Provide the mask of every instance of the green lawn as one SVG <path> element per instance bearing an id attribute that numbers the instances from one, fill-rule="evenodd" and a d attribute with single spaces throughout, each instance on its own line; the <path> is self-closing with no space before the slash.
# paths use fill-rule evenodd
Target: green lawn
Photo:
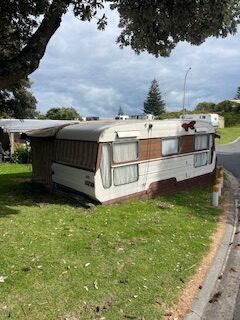
<path id="1" fill-rule="evenodd" d="M 29 319 L 33 320 L 54 319 L 115 319 L 162 319 L 165 310 L 175 303 L 186 283 L 196 270 L 202 258 L 209 251 L 210 237 L 214 232 L 221 210 L 210 207 L 211 197 L 210 188 L 203 188 L 175 195 L 162 197 L 147 201 L 138 201 L 110 206 L 101 205 L 91 210 L 82 209 L 75 202 L 45 192 L 29 182 L 31 169 L 28 165 L 0 164 L 0 171 L 0 319 Z"/>
<path id="2" fill-rule="evenodd" d="M 226 144 L 231 142 L 235 140 L 240 137 L 240 126 L 235 126 L 237 127 L 228 127 L 221 129 L 217 129 L 217 133 L 222 137 L 220 139 L 216 139 L 216 143 L 219 144 Z"/>

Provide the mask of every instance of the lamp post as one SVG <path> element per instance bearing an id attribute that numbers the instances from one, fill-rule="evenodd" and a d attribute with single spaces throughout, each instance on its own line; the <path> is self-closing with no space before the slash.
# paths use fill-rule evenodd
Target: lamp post
<path id="1" fill-rule="evenodd" d="M 184 116 L 185 113 L 185 103 L 186 89 L 186 82 L 187 76 L 188 74 L 191 69 L 191 68 L 190 66 L 186 72 L 184 80 L 184 86 L 183 99 L 183 103 L 182 112 Z"/>

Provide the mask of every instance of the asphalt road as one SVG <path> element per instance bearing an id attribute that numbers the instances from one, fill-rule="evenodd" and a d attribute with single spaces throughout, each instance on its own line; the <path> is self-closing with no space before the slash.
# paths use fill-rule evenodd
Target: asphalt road
<path id="1" fill-rule="evenodd" d="M 224 273 L 219 281 L 219 283 L 216 289 L 216 294 L 219 294 L 215 302 L 208 305 L 203 318 L 205 320 L 240 320 L 240 220 L 238 217 L 238 224 L 236 227 L 236 232 L 233 241 L 230 245 L 232 246 Z M 217 146 L 217 157 L 218 165 L 222 165 L 236 177 L 240 182 L 240 140 L 236 142 L 228 145 Z M 236 190 L 237 198 L 239 195 L 239 204 L 240 202 L 240 194 L 239 190 Z"/>
<path id="2" fill-rule="evenodd" d="M 240 139 L 236 142 L 231 144 L 224 145 L 220 145 L 216 147 L 217 153 L 217 158 L 218 164 L 222 165 L 229 171 L 237 178 L 240 180 Z"/>

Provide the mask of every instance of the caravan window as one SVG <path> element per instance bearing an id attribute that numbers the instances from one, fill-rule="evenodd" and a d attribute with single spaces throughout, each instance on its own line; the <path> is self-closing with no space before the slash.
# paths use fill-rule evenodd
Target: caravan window
<path id="1" fill-rule="evenodd" d="M 200 135 L 196 135 L 195 138 L 195 150 L 199 150 L 208 149 L 208 136 L 207 134 L 204 134 Z"/>
<path id="2" fill-rule="evenodd" d="M 165 156 L 179 153 L 179 138 L 177 137 L 173 138 L 164 138 L 162 141 L 162 152 L 163 156 Z"/>
<path id="3" fill-rule="evenodd" d="M 195 167 L 199 167 L 207 165 L 208 159 L 208 152 L 202 152 L 204 153 L 199 153 L 194 155 L 194 165 Z"/>
<path id="4" fill-rule="evenodd" d="M 65 140 L 57 139 L 55 142 L 55 152 L 56 154 L 55 161 L 62 164 L 79 168 L 84 169 L 90 171 L 96 171 L 96 165 L 98 146 L 97 142 L 88 141 L 70 140 Z"/>
<path id="5" fill-rule="evenodd" d="M 212 133 L 209 137 L 209 156 L 208 163 L 211 164 L 213 160 L 214 148 L 214 139 Z"/>
<path id="6" fill-rule="evenodd" d="M 136 164 L 132 164 L 134 165 L 128 165 L 115 168 L 114 169 L 113 175 L 114 185 L 117 186 L 126 184 L 137 181 L 138 179 L 139 174 L 138 173 L 138 165 Z"/>
<path id="7" fill-rule="evenodd" d="M 106 189 L 110 187 L 112 183 L 111 178 L 111 165 L 110 148 L 110 144 L 103 144 L 102 147 L 101 160 L 100 165 L 100 169 L 103 187 Z"/>
<path id="8" fill-rule="evenodd" d="M 127 142 L 115 143 L 113 145 L 113 162 L 116 163 L 121 163 L 126 162 L 133 161 L 138 159 L 138 141 L 125 141 Z"/>

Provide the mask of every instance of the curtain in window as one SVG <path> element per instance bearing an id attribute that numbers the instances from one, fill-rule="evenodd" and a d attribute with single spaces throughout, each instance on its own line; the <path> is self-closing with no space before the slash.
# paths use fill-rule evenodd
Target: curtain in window
<path id="1" fill-rule="evenodd" d="M 178 153 L 179 149 L 179 138 L 173 138 L 169 139 L 163 139 L 162 142 L 162 153 L 164 156 L 172 154 L 174 154 Z"/>
<path id="2" fill-rule="evenodd" d="M 82 141 L 74 140 L 64 140 L 56 139 L 55 142 L 55 161 L 64 164 L 77 167 L 88 170 L 95 171 L 97 155 L 98 148 L 98 144 L 95 142 Z"/>
<path id="3" fill-rule="evenodd" d="M 199 167 L 202 166 L 207 165 L 208 157 L 208 152 L 204 152 L 204 153 L 195 154 L 194 157 L 194 165 L 195 167 Z"/>
<path id="4" fill-rule="evenodd" d="M 138 180 L 138 165 L 136 164 L 132 165 L 129 165 L 121 167 L 114 168 L 113 178 L 114 180 L 114 185 L 118 186 L 121 185 L 130 183 Z"/>
<path id="5" fill-rule="evenodd" d="M 209 149 L 208 148 L 208 135 L 196 135 L 195 138 L 195 150 Z"/>
<path id="6" fill-rule="evenodd" d="M 100 166 L 100 170 L 102 179 L 102 183 L 104 188 L 110 188 L 111 184 L 111 166 L 110 149 L 110 145 L 108 144 L 103 144 L 102 147 L 101 159 Z"/>
<path id="7" fill-rule="evenodd" d="M 208 159 L 208 163 L 211 164 L 213 159 L 213 135 L 211 135 L 213 134 L 209 135 L 209 148 Z"/>
<path id="8" fill-rule="evenodd" d="M 137 160 L 138 156 L 138 142 L 136 141 L 131 141 L 133 142 L 114 143 L 113 146 L 113 159 L 114 163 L 119 163 Z"/>

